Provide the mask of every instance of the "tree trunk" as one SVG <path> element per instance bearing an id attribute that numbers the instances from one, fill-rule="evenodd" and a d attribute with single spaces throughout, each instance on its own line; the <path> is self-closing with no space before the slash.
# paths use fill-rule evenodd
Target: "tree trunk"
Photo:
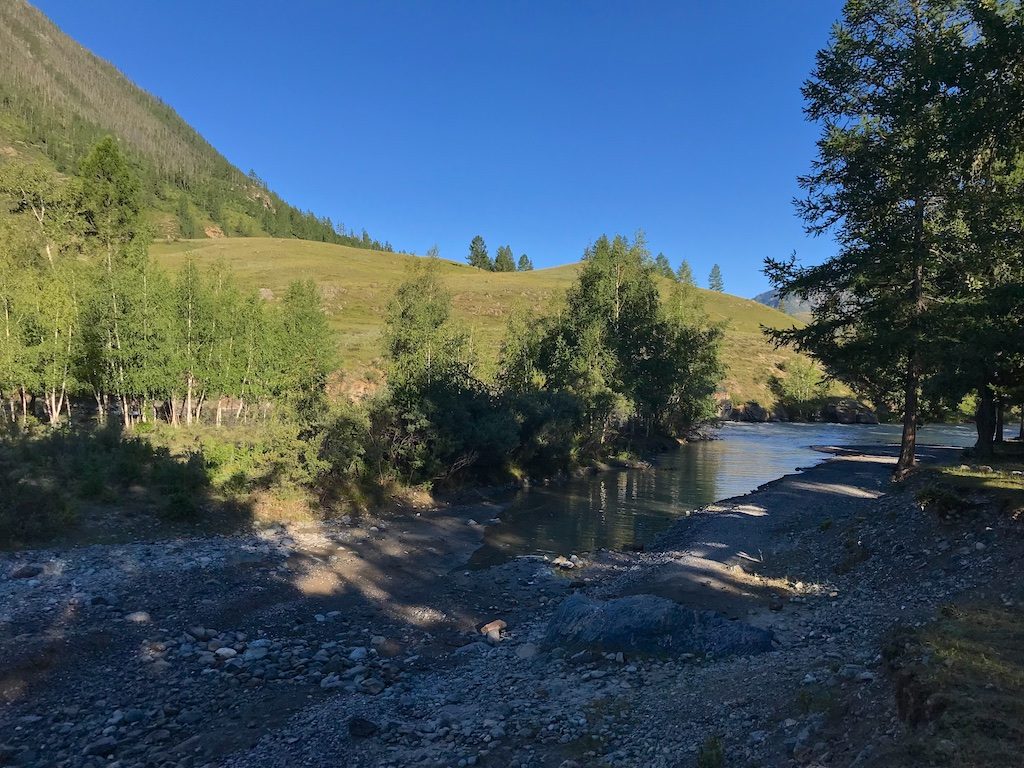
<path id="1" fill-rule="evenodd" d="M 1004 405 L 1001 397 L 997 399 L 995 414 L 995 433 L 994 442 L 1001 445 L 1004 441 Z"/>
<path id="2" fill-rule="evenodd" d="M 171 392 L 169 396 L 168 405 L 169 416 L 171 425 L 175 427 L 179 426 L 178 412 L 175 393 Z"/>
<path id="3" fill-rule="evenodd" d="M 187 390 L 184 409 L 186 425 L 191 425 L 193 420 L 193 390 L 194 382 L 192 377 L 190 374 L 187 378 Z"/>
<path id="4" fill-rule="evenodd" d="M 905 403 L 900 453 L 894 474 L 894 479 L 901 480 L 906 477 L 915 464 L 919 389 L 920 374 L 915 360 L 911 359 L 908 363 L 905 382 Z"/>
<path id="5" fill-rule="evenodd" d="M 218 397 L 217 402 L 216 412 L 215 423 L 216 428 L 221 428 L 222 424 L 223 397 Z"/>
<path id="6" fill-rule="evenodd" d="M 976 422 L 977 440 L 975 446 L 975 456 L 986 458 L 991 456 L 993 452 L 993 440 L 996 419 L 995 412 L 994 396 L 990 385 L 986 384 L 981 388 L 976 413 Z"/>

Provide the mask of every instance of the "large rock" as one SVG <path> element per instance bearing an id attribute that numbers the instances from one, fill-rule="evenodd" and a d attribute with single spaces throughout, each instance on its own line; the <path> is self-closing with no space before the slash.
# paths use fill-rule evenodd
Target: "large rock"
<path id="1" fill-rule="evenodd" d="M 772 646 L 772 633 L 737 621 L 731 621 L 714 612 L 688 609 L 668 599 L 644 594 L 601 601 L 574 594 L 561 604 L 551 619 L 545 640 L 549 646 L 560 646 L 571 652 L 583 651 L 614 652 L 661 656 L 685 653 L 708 654 L 718 657 L 739 654 L 752 654 L 769 651 Z"/>

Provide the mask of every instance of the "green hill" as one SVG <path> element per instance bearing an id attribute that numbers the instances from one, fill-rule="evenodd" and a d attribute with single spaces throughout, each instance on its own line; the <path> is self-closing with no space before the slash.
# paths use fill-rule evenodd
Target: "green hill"
<path id="1" fill-rule="evenodd" d="M 265 289 L 278 297 L 291 280 L 311 278 L 319 285 L 333 325 L 339 334 L 339 347 L 345 371 L 354 379 L 367 378 L 378 366 L 379 338 L 390 295 L 414 256 L 371 251 L 330 244 L 266 238 L 251 238 L 243 240 L 197 240 L 155 244 L 151 251 L 162 265 L 174 270 L 191 257 L 201 266 L 224 260 L 247 288 Z M 456 313 L 472 331 L 485 371 L 493 371 L 508 315 L 518 306 L 547 308 L 574 281 L 576 264 L 527 272 L 497 273 L 484 271 L 462 264 L 445 261 L 441 270 L 453 297 Z M 711 320 L 725 324 L 724 356 L 729 370 L 723 388 L 736 402 L 751 399 L 764 403 L 772 402 L 766 383 L 776 364 L 794 356 L 789 350 L 774 350 L 759 330 L 761 325 L 780 327 L 793 325 L 792 317 L 753 301 L 721 293 L 701 290 Z"/>
<path id="2" fill-rule="evenodd" d="M 44 159 L 62 172 L 73 173 L 79 161 L 97 140 L 108 134 L 115 136 L 131 159 L 142 182 L 148 215 L 158 236 L 283 236 L 390 250 L 390 244 L 374 241 L 367 233 L 339 232 L 336 224 L 288 205 L 257 177 L 238 170 L 166 104 L 133 84 L 122 73 L 75 42 L 24 0 L 0 1 L 0 160 L 18 155 Z"/>

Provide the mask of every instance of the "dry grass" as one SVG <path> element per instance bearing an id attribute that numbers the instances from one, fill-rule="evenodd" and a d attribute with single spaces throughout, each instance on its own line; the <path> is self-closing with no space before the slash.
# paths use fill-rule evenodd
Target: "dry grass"
<path id="1" fill-rule="evenodd" d="M 380 335 L 390 296 L 414 256 L 370 251 L 329 244 L 273 238 L 230 238 L 155 243 L 150 251 L 165 268 L 177 269 L 191 256 L 201 265 L 222 260 L 235 271 L 243 285 L 252 289 L 267 288 L 279 297 L 291 280 L 312 278 L 320 287 L 334 328 L 339 332 L 339 348 L 346 371 L 358 379 L 377 369 Z M 456 262 L 444 261 L 441 272 L 453 296 L 456 316 L 466 325 L 479 352 L 484 374 L 493 372 L 508 317 L 516 308 L 543 309 L 552 307 L 575 279 L 577 264 L 522 273 L 487 273 Z M 711 320 L 725 325 L 724 356 L 729 368 L 722 389 L 737 402 L 753 399 L 765 404 L 773 401 L 766 382 L 778 363 L 795 356 L 790 350 L 774 350 L 761 333 L 760 326 L 781 327 L 792 325 L 795 319 L 759 303 L 726 294 L 702 291 Z"/>

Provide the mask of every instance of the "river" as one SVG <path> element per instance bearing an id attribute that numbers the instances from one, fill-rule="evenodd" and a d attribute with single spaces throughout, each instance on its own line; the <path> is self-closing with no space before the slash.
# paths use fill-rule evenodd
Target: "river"
<path id="1" fill-rule="evenodd" d="M 497 524 L 488 527 L 483 546 L 472 556 L 470 566 L 483 567 L 523 554 L 559 554 L 584 553 L 602 548 L 627 549 L 647 544 L 677 518 L 705 505 L 752 491 L 764 483 L 827 459 L 828 455 L 811 447 L 899 443 L 899 425 L 773 424 L 726 423 L 717 433 L 717 439 L 690 443 L 658 457 L 657 466 L 650 470 L 614 470 L 574 479 L 564 484 L 528 488 L 517 493 Z M 932 425 L 920 428 L 918 443 L 965 447 L 974 443 L 975 433 L 973 426 Z"/>

